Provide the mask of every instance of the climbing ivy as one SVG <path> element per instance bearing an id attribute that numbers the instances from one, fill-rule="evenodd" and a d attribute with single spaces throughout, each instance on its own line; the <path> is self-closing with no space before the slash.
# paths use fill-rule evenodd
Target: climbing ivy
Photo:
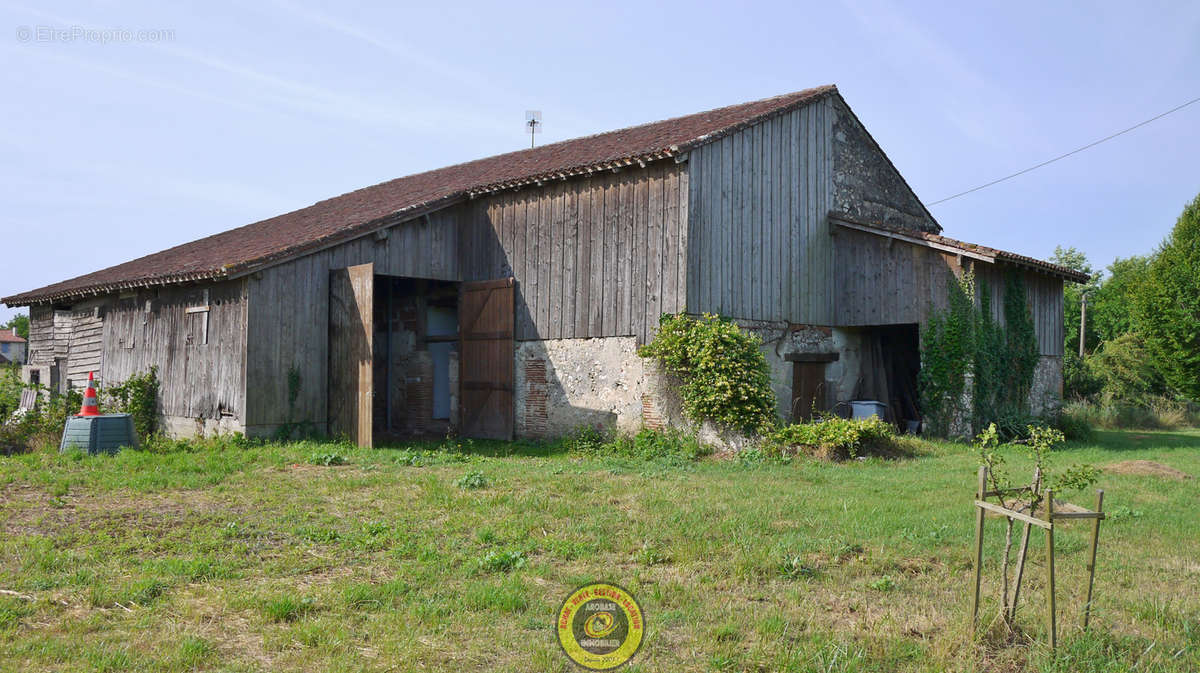
<path id="1" fill-rule="evenodd" d="M 1028 399 L 1039 356 L 1039 352 L 1033 320 L 1028 304 L 1026 287 L 1023 278 L 1015 272 L 1007 274 L 1004 304 L 1005 328 L 1005 345 L 1004 354 L 1005 362 L 1001 401 L 1004 407 L 1021 412 L 1028 412 Z"/>
<path id="2" fill-rule="evenodd" d="M 970 430 L 955 426 L 955 419 L 969 420 L 977 428 L 999 420 L 1006 430 L 1012 425 L 1019 433 L 1029 416 L 1028 399 L 1038 359 L 1038 349 L 1024 281 L 1018 273 L 1010 272 L 1006 278 L 1003 305 L 1003 324 L 994 319 L 990 288 L 985 280 L 976 281 L 972 273 L 966 273 L 949 284 L 949 301 L 946 309 L 933 311 L 922 335 L 922 368 L 920 378 L 922 404 L 927 427 L 932 434 L 943 435 Z M 971 391 L 971 407 L 964 407 L 964 395 L 969 387 Z"/>
<path id="3" fill-rule="evenodd" d="M 130 376 L 122 383 L 104 388 L 103 392 L 109 405 L 120 411 L 131 415 L 136 433 L 143 441 L 158 431 L 158 411 L 157 402 L 159 387 L 156 367 L 152 367 L 146 372 Z"/>
<path id="4" fill-rule="evenodd" d="M 682 380 L 680 391 L 684 414 L 693 421 L 711 420 L 719 425 L 746 433 L 760 433 L 775 424 L 776 398 L 770 384 L 770 374 L 758 337 L 742 329 L 731 320 L 709 314 L 696 318 L 682 314 L 665 314 L 661 317 L 659 330 L 653 341 L 637 350 L 640 356 L 657 360 L 664 369 Z"/>
<path id="5" fill-rule="evenodd" d="M 919 382 L 926 429 L 932 434 L 944 436 L 950 434 L 955 415 L 960 408 L 977 347 L 977 320 L 974 302 L 975 286 L 973 273 L 966 273 L 948 284 L 949 292 L 947 309 L 941 311 L 933 310 L 921 336 L 921 367 Z"/>

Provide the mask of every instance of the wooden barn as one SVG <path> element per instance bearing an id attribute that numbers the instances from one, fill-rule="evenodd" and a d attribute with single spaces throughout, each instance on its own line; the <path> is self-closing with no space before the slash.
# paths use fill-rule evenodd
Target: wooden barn
<path id="1" fill-rule="evenodd" d="M 1061 388 L 1062 282 L 1084 280 L 1071 270 L 1019 255 L 948 239 L 833 86 L 827 86 L 465 163 L 368 187 L 292 212 L 2 300 L 32 312 L 26 377 L 54 387 L 80 386 L 92 370 L 114 383 L 156 365 L 162 379 L 161 410 L 167 431 L 177 435 L 235 431 L 267 436 L 283 424 L 304 424 L 369 445 L 389 437 L 446 433 L 495 438 L 553 436 L 585 424 L 634 428 L 673 420 L 671 384 L 636 355 L 635 347 L 653 337 L 662 312 L 718 313 L 761 333 L 785 417 L 859 398 L 884 400 L 893 421 L 919 418 L 914 391 L 919 331 L 931 308 L 946 305 L 948 279 L 968 268 L 984 278 L 1017 271 L 1025 276 L 1040 346 L 1035 405 L 1053 404 Z"/>

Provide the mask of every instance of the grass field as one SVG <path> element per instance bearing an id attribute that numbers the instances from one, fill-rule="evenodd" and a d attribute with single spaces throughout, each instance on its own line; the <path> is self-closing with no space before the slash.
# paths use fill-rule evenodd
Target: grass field
<path id="1" fill-rule="evenodd" d="M 1088 524 L 1062 525 L 1058 545 L 1060 648 L 1054 657 L 1042 647 L 1041 542 L 1035 537 L 1029 588 L 1017 621 L 1024 633 L 1007 637 L 995 628 L 974 643 L 966 634 L 972 573 L 974 456 L 965 445 L 931 444 L 925 456 L 893 461 L 759 463 L 708 460 L 650 462 L 579 457 L 547 445 L 469 444 L 462 453 L 422 453 L 418 447 L 366 450 L 319 444 L 242 446 L 225 443 L 165 454 L 127 451 L 113 458 L 37 453 L 0 460 L 0 671 L 420 671 L 447 670 L 570 671 L 552 632 L 553 613 L 571 589 L 590 580 L 610 580 L 632 591 L 648 614 L 648 637 L 629 671 L 924 671 L 929 670 L 1200 671 L 1200 491 L 1197 480 L 1107 473 L 1100 480 L 1112 518 L 1102 528 L 1092 632 L 1079 631 Z M 1200 433 L 1114 433 L 1055 453 L 1059 464 L 1151 460 L 1200 476 Z M 1002 524 L 992 521 L 985 572 L 995 571 Z M 1090 506 L 1090 493 L 1071 499 Z"/>

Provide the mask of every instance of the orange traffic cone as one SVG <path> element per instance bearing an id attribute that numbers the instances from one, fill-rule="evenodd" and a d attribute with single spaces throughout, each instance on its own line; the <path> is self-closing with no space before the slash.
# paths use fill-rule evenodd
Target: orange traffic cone
<path id="1" fill-rule="evenodd" d="M 84 417 L 101 415 L 98 408 L 96 392 L 94 386 L 93 372 L 89 372 L 89 377 L 87 386 L 84 393 L 81 408 L 78 416 Z"/>

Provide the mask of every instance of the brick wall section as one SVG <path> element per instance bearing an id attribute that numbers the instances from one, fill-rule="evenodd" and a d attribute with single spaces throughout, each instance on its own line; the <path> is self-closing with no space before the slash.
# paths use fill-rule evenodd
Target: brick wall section
<path id="1" fill-rule="evenodd" d="M 544 358 L 530 357 L 524 361 L 524 377 L 525 381 L 524 402 L 524 416 L 519 420 L 522 425 L 522 435 L 532 437 L 541 437 L 546 436 L 548 416 L 547 408 L 548 396 L 547 364 Z"/>
<path id="2" fill-rule="evenodd" d="M 425 434 L 428 430 L 433 411 L 433 368 L 432 357 L 428 351 L 415 351 L 409 360 L 407 374 L 405 427 L 409 433 L 417 435 Z"/>
<path id="3" fill-rule="evenodd" d="M 644 427 L 654 430 L 661 430 L 664 426 L 657 399 L 655 394 L 651 392 L 647 392 L 642 394 L 642 423 Z"/>

